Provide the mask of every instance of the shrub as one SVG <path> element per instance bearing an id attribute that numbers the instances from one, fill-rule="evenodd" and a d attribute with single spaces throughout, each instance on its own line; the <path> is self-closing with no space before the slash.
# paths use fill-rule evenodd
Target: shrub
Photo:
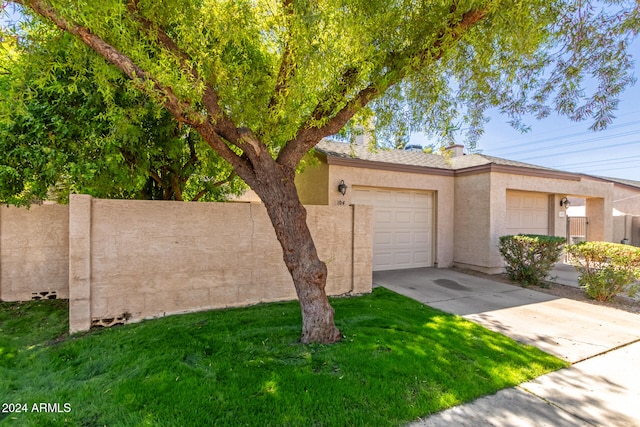
<path id="1" fill-rule="evenodd" d="M 552 268 L 558 261 L 562 252 L 566 239 L 562 237 L 539 235 L 520 234 L 503 236 L 499 237 L 499 250 L 506 263 L 506 271 L 510 279 L 518 282 L 524 286 L 533 285 L 540 285 L 545 277 L 547 277 Z"/>
<path id="2" fill-rule="evenodd" d="M 637 282 L 640 278 L 640 248 L 627 245 L 605 242 L 580 242 L 582 243 L 567 246 L 567 251 L 570 256 L 570 262 L 580 274 L 579 283 L 585 290 L 590 297 L 599 301 L 606 301 L 622 293 L 626 293 L 632 296 L 639 290 Z"/>

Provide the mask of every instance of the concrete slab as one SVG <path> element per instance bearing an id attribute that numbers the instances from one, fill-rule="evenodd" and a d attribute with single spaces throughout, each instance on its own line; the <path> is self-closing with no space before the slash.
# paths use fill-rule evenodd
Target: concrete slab
<path id="1" fill-rule="evenodd" d="M 420 268 L 414 269 L 373 272 L 373 286 L 381 286 L 448 312 L 463 315 L 490 311 L 554 299 L 556 297 L 514 286 L 446 269 Z"/>
<path id="2" fill-rule="evenodd" d="M 551 295 L 446 269 L 423 268 L 382 272 L 375 272 L 373 278 L 374 286 L 382 286 L 443 311 L 463 316 L 490 329 L 507 335 L 518 341 L 538 347 L 547 352 L 574 363 L 617 347 L 640 339 L 640 316 L 619 310 L 556 297 Z"/>
<path id="3" fill-rule="evenodd" d="M 572 265 L 567 264 L 563 262 L 558 262 L 554 267 L 550 274 L 550 281 L 556 283 L 574 287 L 579 287 L 578 280 L 579 274 Z"/>
<path id="4" fill-rule="evenodd" d="M 544 350 L 574 363 L 571 367 L 543 376 L 514 388 L 503 390 L 497 393 L 414 422 L 410 427 L 473 426 L 532 426 L 612 426 L 621 427 L 640 426 L 640 315 L 561 298 L 445 269 L 416 269 L 411 270 L 374 273 L 374 286 L 383 286 L 441 310 L 461 315 L 488 328 Z M 564 280 L 575 285 L 576 275 L 565 267 Z"/>
<path id="5" fill-rule="evenodd" d="M 556 299 L 531 304 L 464 316 L 466 318 L 482 325 L 487 328 L 508 336 L 518 341 L 538 347 L 544 351 L 574 363 L 581 361 L 620 346 L 640 339 L 640 316 L 623 311 L 567 299 Z"/>
<path id="6" fill-rule="evenodd" d="M 411 423 L 407 427 L 479 427 L 579 427 L 592 425 L 554 405 L 548 403 L 520 388 L 512 388 L 502 390 L 495 394 L 478 399 L 470 403 L 462 405 L 440 412 L 425 419 L 421 419 Z"/>
<path id="7" fill-rule="evenodd" d="M 527 391 L 575 416 L 587 421 L 592 425 L 601 426 L 640 426 L 640 341 L 624 347 L 574 365 L 569 368 L 540 377 L 527 383 L 521 384 L 520 388 Z"/>

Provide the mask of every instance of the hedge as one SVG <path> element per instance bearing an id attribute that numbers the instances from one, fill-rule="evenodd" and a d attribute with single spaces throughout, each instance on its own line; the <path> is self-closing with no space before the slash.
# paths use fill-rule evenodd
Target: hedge
<path id="1" fill-rule="evenodd" d="M 499 250 L 506 263 L 506 271 L 510 279 L 520 283 L 524 286 L 533 285 L 541 285 L 543 281 L 558 261 L 561 255 L 566 239 L 562 237 L 542 235 L 522 234 L 517 235 L 508 235 L 499 237 Z"/>
<path id="2" fill-rule="evenodd" d="M 635 295 L 638 290 L 638 280 L 640 280 L 640 248 L 628 245 L 605 242 L 582 242 L 566 247 L 570 262 L 580 274 L 578 281 L 590 297 L 599 301 L 606 301 L 619 294 L 626 293 L 631 296 Z"/>

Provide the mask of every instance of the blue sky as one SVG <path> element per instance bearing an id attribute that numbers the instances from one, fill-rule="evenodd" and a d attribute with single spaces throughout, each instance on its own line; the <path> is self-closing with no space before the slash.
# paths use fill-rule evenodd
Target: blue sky
<path id="1" fill-rule="evenodd" d="M 622 95 L 616 117 L 606 130 L 597 132 L 589 130 L 590 122 L 573 122 L 563 117 L 553 116 L 543 120 L 530 119 L 525 122 L 532 128 L 530 132 L 523 134 L 517 131 L 507 124 L 507 117 L 498 113 L 490 114 L 491 121 L 487 125 L 484 134 L 475 148 L 485 154 L 557 169 L 594 175 L 627 179 L 640 181 L 640 69 L 637 62 L 640 58 L 640 41 L 635 41 L 631 53 L 636 62 L 634 75 L 639 81 Z M 413 135 L 411 142 L 423 145 L 430 143 L 423 135 Z"/>

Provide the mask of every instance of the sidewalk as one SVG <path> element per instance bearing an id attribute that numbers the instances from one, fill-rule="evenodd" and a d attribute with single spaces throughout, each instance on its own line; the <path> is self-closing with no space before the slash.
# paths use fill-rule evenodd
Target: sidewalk
<path id="1" fill-rule="evenodd" d="M 374 286 L 383 286 L 441 310 L 460 315 L 484 326 L 574 363 L 571 367 L 544 376 L 520 385 L 434 415 L 426 419 L 415 422 L 412 426 L 640 426 L 640 316 L 615 309 L 578 302 L 445 269 L 428 269 L 419 269 L 374 273 Z"/>
<path id="2" fill-rule="evenodd" d="M 550 273 L 551 280 L 550 281 L 561 284 L 575 287 L 579 287 L 578 282 L 578 277 L 579 275 L 573 266 L 562 262 L 558 262 Z"/>

